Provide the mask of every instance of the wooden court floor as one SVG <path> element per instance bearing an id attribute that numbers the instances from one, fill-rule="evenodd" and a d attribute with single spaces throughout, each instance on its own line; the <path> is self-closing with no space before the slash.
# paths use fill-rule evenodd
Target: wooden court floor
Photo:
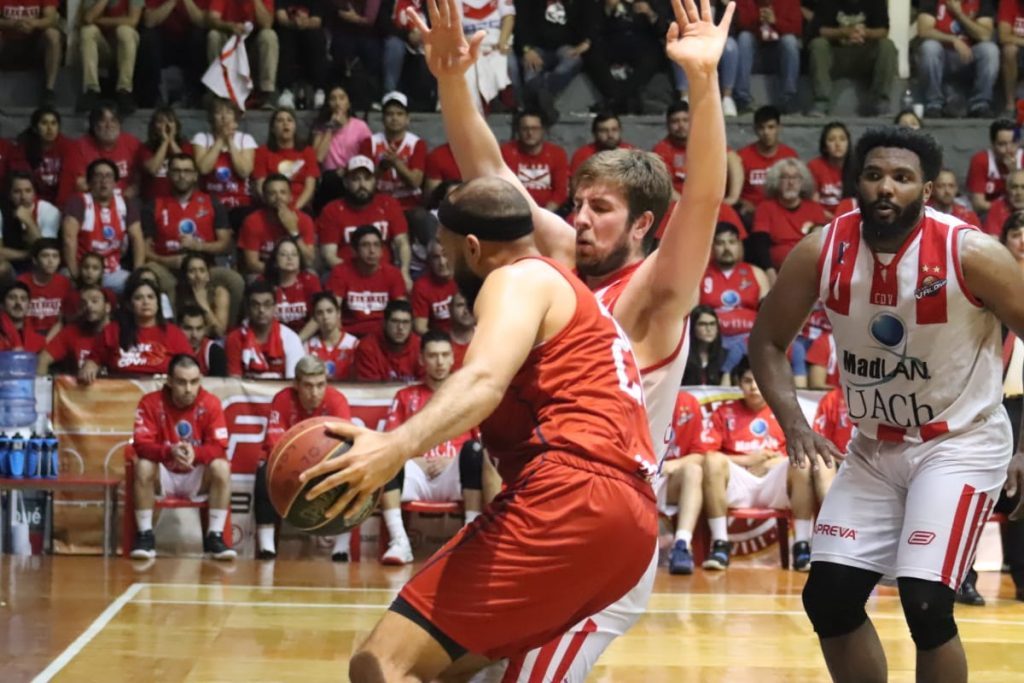
<path id="1" fill-rule="evenodd" d="M 68 557 L 13 558 L 0 556 L 0 681 L 148 682 L 293 681 L 304 683 L 345 680 L 346 663 L 355 646 L 365 637 L 395 592 L 412 572 L 410 568 L 386 569 L 373 562 L 341 566 L 324 561 L 237 562 L 233 566 L 196 559 L 158 559 L 147 566 L 116 558 Z M 691 578 L 660 574 L 648 612 L 628 635 L 612 645 L 589 680 L 601 682 L 672 682 L 785 683 L 828 680 L 815 640 L 801 608 L 799 595 L 805 576 L 780 570 L 733 566 L 725 575 L 699 572 Z M 1014 601 L 1009 577 L 983 573 L 979 587 L 990 603 L 984 608 L 958 607 L 957 614 L 971 666 L 971 681 L 1001 683 L 1024 680 L 1024 603 Z M 887 649 L 891 681 L 912 682 L 914 651 L 899 611 L 898 597 L 882 588 L 868 606 Z"/>

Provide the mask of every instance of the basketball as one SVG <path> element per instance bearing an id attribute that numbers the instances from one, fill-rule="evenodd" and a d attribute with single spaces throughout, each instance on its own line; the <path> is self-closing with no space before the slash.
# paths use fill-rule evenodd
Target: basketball
<path id="1" fill-rule="evenodd" d="M 376 507 L 380 494 L 379 489 L 361 510 L 349 517 L 327 517 L 326 512 L 348 489 L 343 485 L 324 493 L 308 502 L 305 493 L 329 475 L 318 477 L 303 484 L 298 478 L 301 473 L 326 459 L 341 456 L 349 450 L 352 442 L 339 440 L 326 434 L 324 428 L 326 424 L 339 421 L 333 417 L 315 417 L 298 423 L 284 434 L 271 453 L 267 465 L 267 486 L 271 503 L 284 520 L 299 530 L 316 535 L 336 535 L 347 531 L 364 521 Z"/>

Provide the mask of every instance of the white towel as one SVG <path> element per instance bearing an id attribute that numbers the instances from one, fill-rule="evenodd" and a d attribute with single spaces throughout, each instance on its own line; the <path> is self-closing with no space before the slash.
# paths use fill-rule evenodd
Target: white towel
<path id="1" fill-rule="evenodd" d="M 250 67 L 244 40 L 249 36 L 253 29 L 252 23 L 246 22 L 243 36 L 234 35 L 225 43 L 217 60 L 211 63 L 201 82 L 218 96 L 233 101 L 241 111 L 245 111 L 245 103 L 253 89 L 253 83 L 250 72 Z"/>
<path id="2" fill-rule="evenodd" d="M 508 57 L 495 48 L 481 55 L 477 62 L 465 74 L 471 91 L 476 94 L 475 101 L 479 109 L 483 102 L 488 103 L 497 97 L 499 93 L 511 84 L 511 80 L 508 74 Z"/>

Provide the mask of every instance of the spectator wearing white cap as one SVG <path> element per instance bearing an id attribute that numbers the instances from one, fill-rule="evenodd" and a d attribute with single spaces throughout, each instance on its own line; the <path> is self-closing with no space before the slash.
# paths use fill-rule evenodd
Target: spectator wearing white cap
<path id="1" fill-rule="evenodd" d="M 376 166 L 377 188 L 380 192 L 388 194 L 398 200 L 404 211 L 420 207 L 423 180 L 426 166 L 427 146 L 424 140 L 409 131 L 408 97 L 401 92 L 393 91 L 386 94 L 381 101 L 384 130 L 375 134 L 361 144 L 360 153 L 372 159 Z"/>
<path id="2" fill-rule="evenodd" d="M 411 252 L 406 218 L 398 201 L 391 196 L 377 191 L 378 183 L 375 165 L 371 159 L 364 155 L 358 155 L 349 160 L 344 178 L 344 195 L 326 204 L 318 216 L 317 227 L 323 260 L 331 268 L 353 259 L 354 255 L 351 237 L 360 226 L 372 225 L 379 231 L 382 244 L 381 260 L 386 263 L 398 265 L 409 290 L 412 286 L 410 271 Z"/>

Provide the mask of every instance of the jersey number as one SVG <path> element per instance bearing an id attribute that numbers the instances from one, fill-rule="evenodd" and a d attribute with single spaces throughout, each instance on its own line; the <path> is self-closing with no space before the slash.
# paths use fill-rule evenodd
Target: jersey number
<path id="1" fill-rule="evenodd" d="M 616 337 L 611 348 L 617 374 L 620 389 L 640 404 L 644 405 L 644 398 L 642 386 L 640 382 L 640 375 L 635 363 L 629 343 L 621 337 Z"/>

